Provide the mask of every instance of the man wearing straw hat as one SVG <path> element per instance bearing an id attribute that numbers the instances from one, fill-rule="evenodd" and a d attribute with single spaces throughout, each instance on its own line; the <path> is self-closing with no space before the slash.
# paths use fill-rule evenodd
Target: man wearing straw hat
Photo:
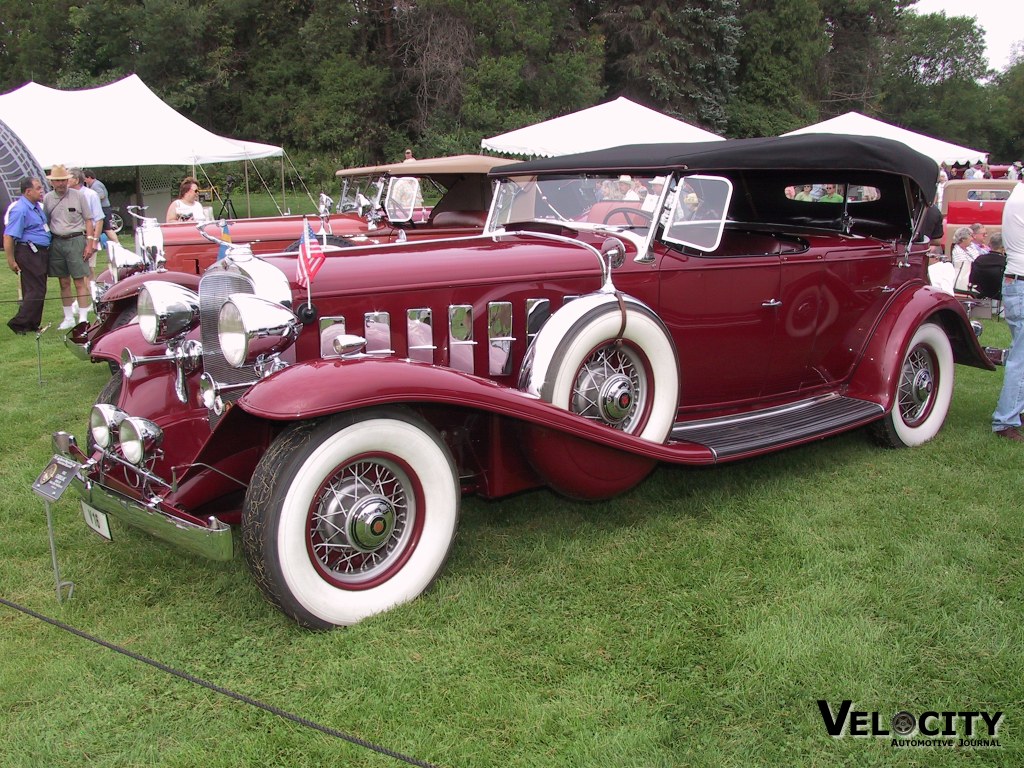
<path id="1" fill-rule="evenodd" d="M 79 307 L 78 322 L 87 321 L 91 306 L 91 298 L 88 288 L 89 260 L 97 246 L 98 239 L 92 234 L 94 227 L 87 200 L 81 191 L 69 188 L 70 174 L 64 165 L 54 165 L 47 177 L 54 188 L 45 195 L 43 202 L 53 238 L 50 250 L 49 275 L 59 279 L 64 319 L 58 327 L 62 330 L 71 329 L 76 323 L 73 307 L 75 298 L 71 290 L 72 280 L 76 290 Z"/>

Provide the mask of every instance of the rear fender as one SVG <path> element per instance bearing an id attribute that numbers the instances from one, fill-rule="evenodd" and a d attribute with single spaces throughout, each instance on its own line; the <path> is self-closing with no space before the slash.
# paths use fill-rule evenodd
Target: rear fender
<path id="1" fill-rule="evenodd" d="M 954 360 L 958 364 L 991 370 L 996 368 L 980 345 L 962 305 L 953 297 L 927 286 L 918 286 L 905 290 L 895 298 L 877 324 L 854 372 L 847 390 L 849 396 L 877 402 L 888 410 L 892 403 L 903 360 L 914 332 L 923 322 L 935 322 L 943 328 L 950 339 Z"/>
<path id="2" fill-rule="evenodd" d="M 274 421 L 296 421 L 317 418 L 339 412 L 392 404 L 440 404 L 507 417 L 629 453 L 659 460 L 698 464 L 712 464 L 715 458 L 705 446 L 676 442 L 660 444 L 607 427 L 551 405 L 530 394 L 455 370 L 393 358 L 379 359 L 358 358 L 343 360 L 322 360 L 288 367 L 255 384 L 237 401 L 236 406 L 254 417 Z"/>

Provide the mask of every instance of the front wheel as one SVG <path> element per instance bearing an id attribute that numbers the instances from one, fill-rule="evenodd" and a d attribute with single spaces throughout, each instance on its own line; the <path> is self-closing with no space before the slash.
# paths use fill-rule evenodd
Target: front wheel
<path id="1" fill-rule="evenodd" d="M 124 221 L 120 214 L 115 211 L 110 211 L 109 220 L 110 228 L 116 233 L 120 233 L 124 226 Z"/>
<path id="2" fill-rule="evenodd" d="M 436 431 L 422 417 L 403 409 L 382 409 L 359 414 L 343 414 L 319 422 L 295 424 L 278 436 L 259 462 L 246 497 L 242 520 L 242 543 L 248 565 L 260 589 L 272 604 L 304 626 L 319 629 L 351 624 L 417 597 L 433 583 L 447 559 L 456 529 L 460 499 L 458 477 L 449 452 Z"/>
<path id="3" fill-rule="evenodd" d="M 941 327 L 934 323 L 929 322 L 921 324 L 912 338 L 902 362 L 894 401 L 890 410 L 880 421 L 871 426 L 873 435 L 880 444 L 892 447 L 912 447 L 921 445 L 935 436 L 943 424 L 951 402 L 954 379 L 954 364 L 950 341 Z"/>

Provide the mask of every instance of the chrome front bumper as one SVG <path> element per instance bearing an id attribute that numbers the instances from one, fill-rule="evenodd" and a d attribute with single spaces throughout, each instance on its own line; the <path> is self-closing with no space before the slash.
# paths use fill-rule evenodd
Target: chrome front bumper
<path id="1" fill-rule="evenodd" d="M 79 449 L 73 436 L 64 432 L 55 432 L 52 437 L 55 451 L 75 461 L 86 465 L 73 480 L 71 486 L 85 503 L 123 523 L 139 529 L 180 548 L 213 560 L 232 560 L 234 553 L 231 527 L 214 517 L 210 517 L 207 527 L 176 518 L 160 510 L 158 504 L 148 505 L 104 486 L 93 478 L 82 476 L 89 467 L 89 458 Z"/>
<path id="2" fill-rule="evenodd" d="M 89 338 L 89 327 L 88 323 L 79 323 L 64 334 L 63 338 L 65 346 L 75 357 L 85 361 L 90 361 L 92 344 Z"/>

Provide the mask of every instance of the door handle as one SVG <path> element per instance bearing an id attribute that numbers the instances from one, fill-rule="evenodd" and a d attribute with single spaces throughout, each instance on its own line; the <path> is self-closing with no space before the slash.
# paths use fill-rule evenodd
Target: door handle
<path id="1" fill-rule="evenodd" d="M 774 308 L 778 307 L 782 305 L 781 301 L 776 299 L 772 299 L 761 303 L 763 307 L 770 308 Z"/>

